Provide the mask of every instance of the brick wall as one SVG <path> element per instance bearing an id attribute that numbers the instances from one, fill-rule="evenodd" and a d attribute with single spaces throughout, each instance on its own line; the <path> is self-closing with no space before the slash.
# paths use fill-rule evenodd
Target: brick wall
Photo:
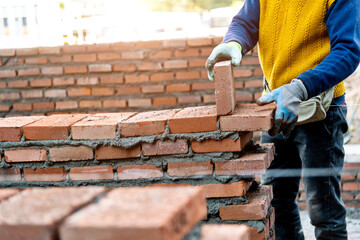
<path id="1" fill-rule="evenodd" d="M 37 114 L 93 112 L 98 111 L 109 112 L 159 109 L 210 104 L 214 103 L 214 84 L 207 79 L 207 74 L 204 67 L 207 58 L 215 46 L 221 42 L 222 38 L 218 37 L 208 37 L 206 38 L 166 40 L 164 41 L 130 42 L 121 42 L 109 44 L 69 46 L 23 49 L 8 49 L 0 50 L 0 116 L 13 115 L 30 115 Z M 234 70 L 236 93 L 238 102 L 252 102 L 259 96 L 262 86 L 262 73 L 257 56 L 258 51 L 254 50 L 243 58 L 242 65 Z"/>
<path id="2" fill-rule="evenodd" d="M 270 205 L 272 194 L 271 188 L 266 186 L 258 188 L 254 180 L 255 176 L 264 172 L 273 158 L 274 150 L 272 145 L 255 145 L 252 141 L 252 131 L 265 130 L 270 126 L 275 105 L 259 106 L 255 104 L 239 104 L 232 115 L 218 116 L 214 105 L 155 111 L 137 113 L 133 112 L 53 115 L 49 116 L 32 116 L 12 117 L 0 119 L 1 162 L 0 167 L 0 187 L 21 189 L 35 187 L 65 187 L 91 185 L 110 187 L 151 186 L 202 186 L 208 207 L 207 218 L 200 224 L 245 224 L 249 226 L 251 239 L 272 239 L 273 233 L 274 211 Z M 233 122 L 231 130 L 225 130 L 228 122 Z M 195 230 L 190 235 L 195 236 L 199 234 Z M 247 125 L 247 131 L 243 130 L 243 124 Z"/>

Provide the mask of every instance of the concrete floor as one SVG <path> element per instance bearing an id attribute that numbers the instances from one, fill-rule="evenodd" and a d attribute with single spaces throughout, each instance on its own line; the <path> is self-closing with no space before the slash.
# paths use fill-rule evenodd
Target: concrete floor
<path id="1" fill-rule="evenodd" d="M 360 209 L 352 208 L 348 208 L 347 211 L 347 215 L 346 222 L 347 220 L 348 239 L 351 240 L 359 240 L 360 238 Z M 300 211 L 300 214 L 303 228 L 305 236 L 305 240 L 315 240 L 314 231 L 314 227 L 310 224 L 310 220 L 307 211 Z"/>

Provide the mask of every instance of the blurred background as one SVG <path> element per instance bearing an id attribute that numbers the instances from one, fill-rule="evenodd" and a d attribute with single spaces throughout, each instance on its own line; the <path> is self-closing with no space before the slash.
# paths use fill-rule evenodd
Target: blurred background
<path id="1" fill-rule="evenodd" d="M 101 43 L 123 41 L 151 40 L 181 37 L 194 37 L 208 35 L 223 35 L 232 18 L 239 10 L 243 4 L 243 0 L 125 0 L 0 0 L 0 42 L 1 48 L 17 48 L 43 46 L 48 46 Z"/>

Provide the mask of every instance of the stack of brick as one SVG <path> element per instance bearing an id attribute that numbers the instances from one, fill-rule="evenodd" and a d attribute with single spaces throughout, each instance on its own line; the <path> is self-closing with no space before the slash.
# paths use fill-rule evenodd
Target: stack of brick
<path id="1" fill-rule="evenodd" d="M 136 42 L 122 42 L 107 44 L 32 48 L 28 49 L 6 49 L 0 50 L 0 116 L 64 113 L 72 113 L 101 111 L 105 112 L 153 110 L 169 108 L 211 104 L 215 103 L 214 90 L 214 84 L 208 81 L 205 69 L 205 63 L 213 48 L 222 41 L 222 37 L 208 37 L 204 38 L 182 39 Z M 256 49 L 243 58 L 241 67 L 236 68 L 234 72 L 237 98 L 238 102 L 252 102 L 258 97 L 262 90 L 262 74 Z"/>
<path id="2" fill-rule="evenodd" d="M 117 113 L 75 114 L 44 116 L 31 116 L 4 118 L 0 120 L 0 140 L 1 144 L 0 183 L 1 188 L 25 188 L 34 187 L 96 185 L 112 187 L 163 185 L 191 185 L 203 187 L 208 205 L 207 219 L 201 223 L 218 224 L 247 224 L 250 228 L 251 239 L 270 239 L 273 235 L 273 210 L 270 205 L 272 196 L 270 187 L 263 186 L 248 192 L 255 175 L 265 171 L 273 157 L 274 150 L 272 145 L 255 145 L 252 141 L 252 131 L 268 130 L 271 124 L 274 109 L 274 105 L 260 106 L 253 104 L 239 104 L 232 115 L 218 117 L 215 105 L 136 113 L 132 112 Z"/>

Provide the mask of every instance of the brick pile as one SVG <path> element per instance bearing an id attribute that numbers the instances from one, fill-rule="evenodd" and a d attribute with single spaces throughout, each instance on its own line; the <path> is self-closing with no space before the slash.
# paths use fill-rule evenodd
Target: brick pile
<path id="1" fill-rule="evenodd" d="M 265 130 L 271 123 L 275 105 L 259 106 L 252 104 L 237 104 L 233 115 L 218 116 L 215 105 L 135 113 L 136 112 L 56 115 L 48 116 L 29 116 L 5 118 L 0 120 L 0 141 L 1 145 L 0 182 L 1 188 L 61 187 L 92 185 L 111 187 L 150 186 L 202 186 L 208 205 L 207 219 L 202 221 L 202 224 L 238 224 L 243 223 L 249 226 L 251 239 L 267 239 L 273 237 L 273 210 L 269 204 L 272 198 L 271 189 L 265 186 L 249 191 L 255 176 L 265 171 L 273 158 L 274 150 L 272 145 L 255 145 L 252 141 L 252 131 Z M 245 132 L 243 123 L 248 128 Z"/>
<path id="2" fill-rule="evenodd" d="M 208 81 L 204 66 L 207 58 L 215 46 L 221 42 L 222 37 L 208 37 L 204 38 L 182 39 L 136 42 L 122 42 L 107 44 L 73 46 L 45 47 L 25 49 L 0 49 L 0 117 L 12 115 L 47 115 L 55 113 L 74 113 L 132 111 L 157 110 L 159 109 L 211 104 L 215 103 L 214 84 Z M 255 102 L 262 90 L 262 73 L 257 55 L 257 50 L 255 49 L 243 58 L 242 65 L 234 70 L 237 102 Z"/>

